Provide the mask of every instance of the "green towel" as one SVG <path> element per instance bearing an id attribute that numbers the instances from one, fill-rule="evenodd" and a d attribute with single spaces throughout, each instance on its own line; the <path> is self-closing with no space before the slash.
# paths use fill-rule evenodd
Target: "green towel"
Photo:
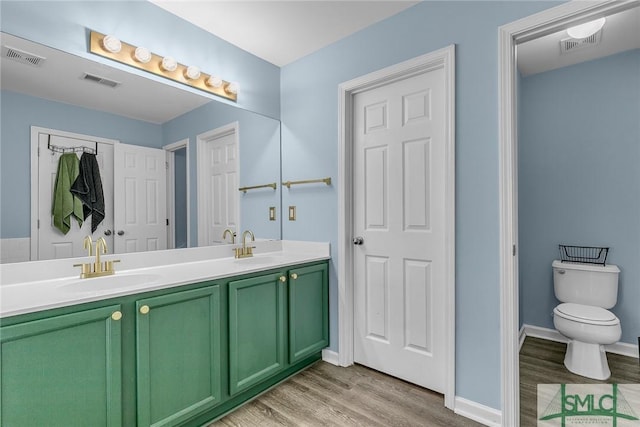
<path id="1" fill-rule="evenodd" d="M 70 192 L 71 186 L 79 174 L 79 159 L 75 153 L 66 153 L 61 156 L 59 160 L 56 180 L 53 192 L 53 205 L 52 209 L 53 221 L 54 226 L 66 235 L 71 227 L 71 217 L 75 216 L 81 228 L 84 218 L 83 209 L 81 200 Z"/>

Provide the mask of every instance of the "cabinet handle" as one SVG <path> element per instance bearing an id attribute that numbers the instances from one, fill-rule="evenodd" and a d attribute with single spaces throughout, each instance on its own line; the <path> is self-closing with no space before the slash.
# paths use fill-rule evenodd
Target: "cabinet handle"
<path id="1" fill-rule="evenodd" d="M 284 275 L 279 277 L 280 282 L 284 282 L 283 283 L 287 281 L 285 280 L 287 280 L 285 276 Z"/>
<path id="2" fill-rule="evenodd" d="M 120 311 L 116 311 L 112 313 L 111 318 L 116 321 L 119 321 L 122 317 L 122 313 Z"/>
<path id="3" fill-rule="evenodd" d="M 142 314 L 148 314 L 150 310 L 149 306 L 148 305 L 144 305 L 140 307 L 139 312 Z"/>
<path id="4" fill-rule="evenodd" d="M 295 273 L 292 273 L 291 275 L 291 279 L 296 280 L 298 277 L 299 276 Z"/>

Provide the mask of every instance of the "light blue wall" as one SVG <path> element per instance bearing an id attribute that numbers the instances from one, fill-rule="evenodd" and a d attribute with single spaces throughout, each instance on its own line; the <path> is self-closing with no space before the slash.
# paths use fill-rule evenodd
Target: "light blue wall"
<path id="1" fill-rule="evenodd" d="M 498 26 L 558 4 L 553 2 L 430 2 L 424 2 L 284 67 L 281 76 L 283 136 L 283 180 L 330 176 L 337 181 L 338 161 L 338 84 L 379 69 L 456 43 L 456 354 L 456 395 L 491 407 L 500 408 L 500 333 L 498 169 Z M 307 187 L 283 191 L 283 207 L 298 205 L 298 219 L 294 222 L 284 221 L 283 238 L 328 241 L 332 244 L 330 299 L 331 348 L 337 349 L 337 272 L 338 212 L 337 185 L 330 187 Z"/>
<path id="2" fill-rule="evenodd" d="M 278 182 L 277 190 L 266 189 L 240 193 L 241 214 L 240 218 L 242 230 L 250 226 L 257 238 L 280 239 L 281 235 L 280 216 L 280 201 L 281 187 L 279 183 L 280 175 L 280 121 L 268 117 L 215 102 L 211 102 L 201 107 L 163 124 L 164 143 L 168 144 L 189 138 L 190 179 L 192 196 L 190 200 L 191 230 L 191 246 L 197 246 L 197 135 L 229 124 L 237 121 L 239 138 L 240 176 L 239 186 L 250 186 Z M 277 221 L 268 221 L 268 206 L 277 206 Z"/>
<path id="3" fill-rule="evenodd" d="M 120 140 L 123 143 L 159 148 L 163 145 L 162 126 L 115 115 L 7 91 L 2 91 L 0 95 L 0 204 L 2 208 L 0 219 L 0 238 L 22 238 L 30 236 L 30 156 L 31 149 L 30 126 L 36 126 Z"/>
<path id="4" fill-rule="evenodd" d="M 621 341 L 636 344 L 640 329 L 640 49 L 597 60 L 523 78 L 520 99 L 521 104 L 519 150 L 519 223 L 521 299 L 527 301 L 522 307 L 521 318 L 524 323 L 550 328 L 554 327 L 550 314 L 558 301 L 554 298 L 551 264 L 559 256 L 557 244 L 568 244 L 611 247 L 607 262 L 621 267 L 618 304 L 611 310 L 620 318 L 623 332 Z"/>
<path id="5" fill-rule="evenodd" d="M 125 1 L 10 1 L 2 0 L 0 4 L 0 30 L 71 53 L 151 78 L 189 90 L 188 87 L 88 53 L 88 30 L 115 35 L 125 42 L 139 46 L 145 46 L 158 55 L 173 55 L 179 62 L 187 64 L 198 64 L 203 71 L 220 75 L 224 80 L 239 82 L 238 106 L 279 119 L 280 107 L 279 68 L 169 13 L 150 2 L 141 0 Z M 197 93 L 208 96 L 204 92 L 193 90 Z M 216 99 L 227 102 L 212 95 Z"/>

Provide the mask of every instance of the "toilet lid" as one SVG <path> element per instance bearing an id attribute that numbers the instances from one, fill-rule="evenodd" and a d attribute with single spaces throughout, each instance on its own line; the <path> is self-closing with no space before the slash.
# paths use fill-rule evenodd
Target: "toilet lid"
<path id="1" fill-rule="evenodd" d="M 605 325 L 613 325 L 619 322 L 618 318 L 611 312 L 603 308 L 572 303 L 561 303 L 554 310 L 555 313 L 570 320 L 574 320 L 586 323 Z"/>

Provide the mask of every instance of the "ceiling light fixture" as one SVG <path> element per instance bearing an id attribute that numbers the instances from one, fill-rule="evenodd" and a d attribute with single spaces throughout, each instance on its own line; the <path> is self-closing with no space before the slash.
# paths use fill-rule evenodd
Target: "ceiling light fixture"
<path id="1" fill-rule="evenodd" d="M 233 101 L 237 101 L 238 83 L 225 81 L 217 75 L 203 73 L 198 66 L 187 66 L 179 63 L 172 56 L 162 56 L 155 54 L 145 47 L 138 47 L 122 42 L 113 35 L 105 35 L 94 31 L 90 31 L 89 51 L 92 53 L 177 82 L 224 98 Z"/>
<path id="2" fill-rule="evenodd" d="M 598 19 L 579 25 L 566 29 L 569 36 L 575 39 L 583 39 L 588 37 L 598 32 L 605 25 L 606 18 L 603 17 Z"/>

